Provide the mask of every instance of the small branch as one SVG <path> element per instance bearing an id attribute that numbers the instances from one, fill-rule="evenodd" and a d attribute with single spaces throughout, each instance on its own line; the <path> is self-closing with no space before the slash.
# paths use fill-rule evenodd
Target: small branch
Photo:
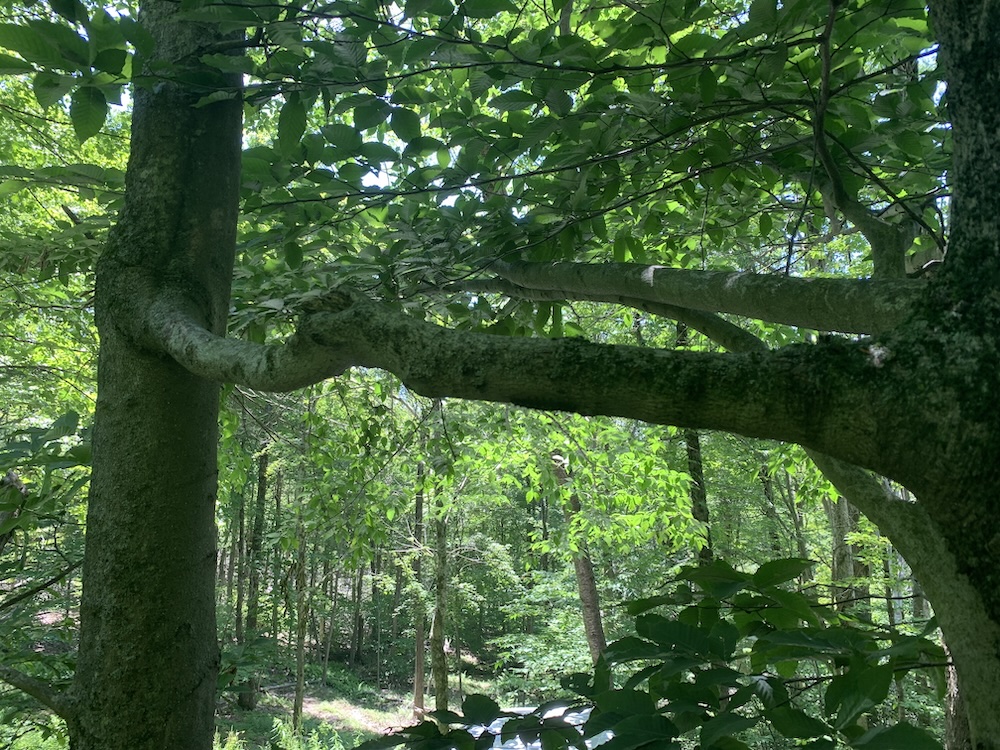
<path id="1" fill-rule="evenodd" d="M 912 236 L 905 226 L 892 224 L 877 217 L 854 196 L 847 191 L 842 175 L 828 148 L 825 130 L 825 118 L 831 96 L 830 79 L 832 64 L 831 44 L 833 28 L 838 7 L 842 4 L 837 0 L 830 0 L 830 7 L 825 28 L 820 38 L 821 76 L 819 96 L 815 106 L 813 129 L 816 153 L 830 181 L 831 198 L 834 205 L 859 229 L 871 246 L 876 276 L 888 278 L 905 278 L 904 254 L 912 242 Z"/>
<path id="2" fill-rule="evenodd" d="M 7 609 L 24 600 L 30 598 L 61 580 L 82 565 L 82 559 L 75 562 L 51 578 L 27 590 L 9 598 L 0 603 L 0 611 Z"/>
<path id="3" fill-rule="evenodd" d="M 0 666 L 0 680 L 36 699 L 40 703 L 60 717 L 67 721 L 72 720 L 74 713 L 72 703 L 65 692 L 54 690 L 49 684 L 7 666 Z"/>

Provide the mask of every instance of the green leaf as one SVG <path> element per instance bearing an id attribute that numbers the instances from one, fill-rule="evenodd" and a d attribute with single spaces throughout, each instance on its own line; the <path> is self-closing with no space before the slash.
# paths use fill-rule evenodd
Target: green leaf
<path id="1" fill-rule="evenodd" d="M 417 138 L 421 135 L 421 124 L 419 115 L 415 111 L 404 108 L 395 108 L 390 117 L 390 126 L 393 132 L 403 141 L 407 143 Z"/>
<path id="2" fill-rule="evenodd" d="M 376 100 L 364 105 L 356 107 L 353 111 L 354 123 L 357 128 L 361 130 L 366 130 L 378 126 L 387 120 L 392 110 L 388 104 L 380 100 Z"/>
<path id="3" fill-rule="evenodd" d="M 53 42 L 48 38 L 40 34 L 34 29 L 28 26 L 8 24 L 0 24 L 0 46 L 17 53 L 28 62 L 35 63 L 47 68 L 65 69 L 66 61 Z"/>
<path id="4" fill-rule="evenodd" d="M 107 49 L 100 52 L 95 58 L 93 63 L 93 67 L 98 70 L 114 75 L 120 75 L 128 58 L 128 54 L 126 50 L 122 49 Z"/>
<path id="5" fill-rule="evenodd" d="M 80 0 L 49 0 L 50 7 L 59 15 L 74 24 L 87 21 L 87 13 Z"/>
<path id="6" fill-rule="evenodd" d="M 891 727 L 883 727 L 872 729 L 852 743 L 850 747 L 861 748 L 868 750 L 942 750 L 941 744 L 923 730 L 908 724 L 898 724 Z"/>
<path id="7" fill-rule="evenodd" d="M 711 719 L 702 726 L 700 735 L 702 746 L 707 747 L 716 742 L 721 738 L 730 736 L 754 726 L 760 721 L 760 717 L 746 717 L 729 713 L 723 713 Z"/>
<path id="8" fill-rule="evenodd" d="M 519 9 L 509 0 L 466 0 L 461 5 L 461 9 L 465 16 L 469 18 L 492 18 L 498 14 L 504 12 L 515 12 Z"/>
<path id="9" fill-rule="evenodd" d="M 529 92 L 521 90 L 511 90 L 491 99 L 488 105 L 502 111 L 507 111 L 528 109 L 539 104 L 539 99 Z"/>
<path id="10" fill-rule="evenodd" d="M 654 614 L 645 614 L 636 619 L 636 632 L 641 636 L 663 646 L 667 646 L 682 653 L 694 655 L 700 657 L 707 657 L 713 654 L 712 640 L 705 629 L 668 619 L 662 616 Z"/>
<path id="11" fill-rule="evenodd" d="M 324 137 L 328 142 L 351 155 L 354 155 L 360 152 L 363 141 L 361 134 L 352 126 L 341 123 L 332 123 L 322 127 L 321 131 Z"/>
<path id="12" fill-rule="evenodd" d="M 893 666 L 888 664 L 869 667 L 860 659 L 853 659 L 849 671 L 835 677 L 828 686 L 824 696 L 824 711 L 828 716 L 837 711 L 838 716 L 836 724 L 839 728 L 843 728 L 854 722 L 863 713 L 886 699 L 893 679 Z"/>
<path id="13" fill-rule="evenodd" d="M 300 141 L 306 127 L 306 114 L 305 107 L 298 92 L 291 92 L 288 97 L 279 114 L 278 129 L 278 147 L 281 153 L 287 157 L 291 156 Z"/>
<path id="14" fill-rule="evenodd" d="M 376 163 L 393 162 L 399 160 L 399 155 L 390 145 L 377 141 L 371 141 L 362 144 L 360 151 L 361 155 L 371 163 Z"/>
<path id="15" fill-rule="evenodd" d="M 286 242 L 283 249 L 285 262 L 291 270 L 296 270 L 302 265 L 303 257 L 303 251 L 301 246 L 296 242 Z"/>
<path id="16" fill-rule="evenodd" d="M 776 0 L 754 0 L 751 4 L 749 10 L 749 21 L 753 26 L 756 32 L 757 29 L 769 30 L 774 27 L 777 16 L 777 4 Z"/>
<path id="17" fill-rule="evenodd" d="M 30 64 L 22 60 L 9 55 L 0 54 L 0 75 L 19 74 L 33 71 L 34 67 Z"/>
<path id="18" fill-rule="evenodd" d="M 494 721 L 502 712 L 498 704 L 493 700 L 486 696 L 478 694 L 471 694 L 465 698 L 462 704 L 462 712 L 467 722 L 471 724 L 488 725 Z"/>
<path id="19" fill-rule="evenodd" d="M 823 722 L 806 714 L 801 710 L 785 707 L 780 707 L 766 712 L 766 717 L 775 729 L 783 736 L 789 738 L 800 738 L 805 739 L 834 734 L 834 730 Z"/>
<path id="20" fill-rule="evenodd" d="M 98 88 L 91 86 L 82 86 L 72 93 L 70 109 L 70 116 L 77 138 L 81 143 L 98 133 L 103 126 L 108 112 L 108 105 L 104 95 Z"/>
<path id="21" fill-rule="evenodd" d="M 75 434 L 78 428 L 79 422 L 79 414 L 74 411 L 69 411 L 59 417 L 49 428 L 43 436 L 43 440 L 48 441 L 55 440 Z"/>
<path id="22" fill-rule="evenodd" d="M 753 583 L 758 589 L 779 584 L 793 579 L 814 565 L 814 561 L 802 558 L 787 558 L 768 562 L 761 565 L 751 578 Z"/>
<path id="23" fill-rule="evenodd" d="M 718 83 L 716 75 L 712 70 L 710 66 L 707 66 L 702 69 L 698 79 L 699 87 L 702 103 L 706 105 L 710 104 L 714 101 Z"/>
<path id="24" fill-rule="evenodd" d="M 752 577 L 748 574 L 737 571 L 725 561 L 716 561 L 708 565 L 689 569 L 681 573 L 678 578 L 682 580 L 689 580 L 695 583 L 711 596 L 722 599 L 731 596 L 743 588 L 750 582 Z"/>

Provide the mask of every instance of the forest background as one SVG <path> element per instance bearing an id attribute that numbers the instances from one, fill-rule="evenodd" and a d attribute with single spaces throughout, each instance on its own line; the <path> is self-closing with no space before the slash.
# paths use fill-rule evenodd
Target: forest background
<path id="1" fill-rule="evenodd" d="M 630 681 L 609 691 L 623 713 L 672 716 L 652 744 L 692 731 L 706 747 L 834 746 L 988 746 L 991 698 L 977 690 L 969 719 L 914 569 L 936 570 L 935 590 L 969 597 L 993 575 L 975 546 L 951 573 L 962 529 L 924 511 L 905 487 L 813 452 L 819 448 L 942 496 L 890 447 L 874 450 L 866 412 L 882 437 L 896 422 L 886 398 L 838 384 L 838 397 L 793 366 L 768 371 L 762 351 L 845 356 L 852 386 L 900 368 L 904 385 L 923 371 L 878 337 L 905 324 L 937 278 L 952 221 L 951 126 L 938 47 L 922 2 L 514 4 L 504 0 L 296 5 L 192 2 L 103 7 L 63 0 L 48 5 L 5 3 L 0 35 L 2 174 L 2 470 L 8 471 L 0 513 L 5 741 L 80 747 L 203 746 L 211 717 L 171 735 L 178 715 L 200 712 L 165 702 L 178 660 L 198 674 L 193 701 L 252 712 L 265 675 L 285 667 L 295 688 L 290 722 L 299 731 L 306 677 L 329 683 L 332 662 L 350 665 L 376 690 L 421 685 L 425 649 L 438 712 L 448 709 L 447 674 L 483 680 L 500 704 L 532 705 L 566 691 L 558 676 L 589 669 L 609 639 L 611 661 L 664 664 L 640 643 L 681 648 L 646 611 L 656 605 L 697 634 L 738 633 L 724 652 L 685 643 L 712 664 L 677 668 L 681 680 L 719 680 L 693 711 L 665 686 Z M 221 390 L 145 384 L 104 412 L 134 425 L 114 450 L 90 452 L 99 379 L 95 308 L 108 311 L 101 346 L 121 335 L 144 363 L 122 365 L 100 391 L 172 359 Z M 997 656 L 988 595 L 979 606 L 943 608 L 974 685 Z M 109 483 L 131 470 L 137 486 L 96 511 L 89 471 L 103 454 Z M 189 589 L 190 558 L 172 542 L 190 525 L 197 544 L 219 547 L 202 584 Z M 181 661 L 160 647 L 197 619 L 214 644 Z M 488 336 L 439 347 L 396 320 L 421 321 Z M 735 386 L 710 357 L 727 348 L 764 373 Z M 85 528 L 96 590 L 109 599 L 80 607 Z M 213 350 L 188 324 L 205 314 L 208 329 L 250 347 Z M 211 288 L 227 271 L 208 249 L 233 244 L 232 297 Z M 145 243 L 166 248 L 148 280 L 131 278 Z M 134 658 L 140 698 L 122 700 L 120 666 Z M 231 120 L 239 127 L 235 163 L 215 140 Z M 192 511 L 194 473 L 218 502 Z M 354 309 L 351 336 L 329 329 L 334 316 Z M 80 645 L 80 616 L 94 617 L 91 642 Z M 191 427 L 189 407 L 212 425 Z M 149 737 L 161 723 L 173 741 Z M 198 452 L 197 465 L 170 456 Z M 155 483 L 143 471 L 160 460 Z"/>

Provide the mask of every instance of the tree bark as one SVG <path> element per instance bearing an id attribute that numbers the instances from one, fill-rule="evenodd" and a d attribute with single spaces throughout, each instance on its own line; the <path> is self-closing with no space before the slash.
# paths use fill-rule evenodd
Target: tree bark
<path id="1" fill-rule="evenodd" d="M 434 594 L 434 608 L 431 625 L 430 641 L 431 667 L 435 697 L 435 710 L 448 710 L 449 701 L 448 670 L 445 643 L 445 637 L 447 618 L 447 603 L 449 580 L 447 522 L 446 513 L 440 491 L 437 489 L 433 521 L 435 545 Z"/>
<path id="2" fill-rule="evenodd" d="M 135 88 L 131 147 L 124 207 L 98 264 L 95 302 L 97 325 L 101 336 L 81 619 L 81 639 L 74 688 L 77 711 L 69 726 L 72 750 L 209 750 L 212 746 L 218 653 L 215 618 L 215 521 L 218 384 L 198 377 L 133 335 L 135 304 L 147 292 L 185 308 L 203 329 L 222 336 L 226 327 L 238 211 L 241 117 L 240 78 L 200 65 L 199 56 L 230 38 L 213 26 L 178 22 L 176 3 L 148 0 L 142 4 L 141 21 L 156 41 L 152 59 L 140 69 L 150 75 L 153 62 L 176 66 L 177 76 Z M 197 108 L 193 106 L 208 88 L 234 92 L 236 98 Z M 197 91 L 184 85 L 185 70 L 199 78 Z"/>
<path id="3" fill-rule="evenodd" d="M 592 561 L 589 553 L 586 539 L 578 534 L 573 542 L 576 548 L 572 553 L 572 557 L 580 601 L 585 634 L 592 661 L 596 664 L 607 645 L 600 605 L 600 598 Z M 565 505 L 566 518 L 572 535 L 575 521 L 581 511 L 581 506 L 578 495 L 571 489 Z M 569 470 L 566 458 L 554 452 L 552 458 L 557 484 L 561 487 L 569 484 Z"/>
<path id="4" fill-rule="evenodd" d="M 424 464 L 420 461 L 417 466 L 417 486 L 415 495 L 414 518 L 414 539 L 415 557 L 413 563 L 414 589 L 412 606 L 414 621 L 414 668 L 413 691 L 414 718 L 420 718 L 425 710 L 424 698 L 426 666 L 425 668 L 426 635 L 425 631 L 426 615 L 422 595 L 422 562 L 424 539 Z"/>
<path id="5" fill-rule="evenodd" d="M 692 506 L 692 517 L 704 525 L 704 538 L 702 546 L 698 550 L 699 564 L 709 564 L 713 559 L 712 541 L 709 510 L 707 498 L 707 490 L 705 482 L 700 436 L 697 430 L 688 429 L 683 431 L 683 437 L 685 444 L 690 484 L 689 492 Z"/>
<path id="6" fill-rule="evenodd" d="M 248 554 L 249 578 L 245 628 L 246 639 L 252 643 L 257 639 L 260 598 L 260 585 L 262 558 L 262 546 L 267 487 L 267 470 L 269 462 L 268 446 L 264 446 L 258 457 L 257 488 L 252 523 L 248 543 Z M 259 697 L 260 679 L 259 674 L 254 673 L 243 686 L 238 695 L 238 705 L 246 710 L 253 710 L 256 706 Z"/>

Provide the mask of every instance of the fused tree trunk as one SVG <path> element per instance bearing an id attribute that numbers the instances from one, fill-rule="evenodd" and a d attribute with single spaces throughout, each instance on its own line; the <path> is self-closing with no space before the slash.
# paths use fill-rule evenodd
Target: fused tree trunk
<path id="1" fill-rule="evenodd" d="M 228 40 L 215 26 L 177 22 L 177 3 L 149 0 L 142 5 L 141 20 L 156 42 L 150 63 L 176 66 L 177 77 L 134 90 L 132 141 L 124 207 L 98 265 L 95 303 L 100 349 L 81 619 L 81 637 L 74 689 L 77 709 L 69 723 L 72 750 L 209 750 L 212 744 L 218 651 L 215 618 L 215 522 L 218 385 L 193 374 L 163 354 L 143 330 L 135 329 L 146 309 L 165 302 L 184 309 L 207 330 L 222 335 L 226 329 L 238 210 L 242 111 L 239 97 L 195 108 L 207 85 L 239 94 L 240 78 L 198 63 L 202 54 Z M 197 90 L 184 87 L 185 70 L 202 82 Z"/>
<path id="2" fill-rule="evenodd" d="M 862 581 L 867 572 L 858 557 L 856 545 L 851 542 L 850 535 L 857 531 L 858 513 L 845 498 L 840 497 L 835 500 L 824 498 L 823 504 L 830 527 L 832 540 L 831 561 L 831 576 L 833 583 L 833 598 L 838 609 L 846 611 L 867 610 L 865 600 L 868 593 Z"/>

